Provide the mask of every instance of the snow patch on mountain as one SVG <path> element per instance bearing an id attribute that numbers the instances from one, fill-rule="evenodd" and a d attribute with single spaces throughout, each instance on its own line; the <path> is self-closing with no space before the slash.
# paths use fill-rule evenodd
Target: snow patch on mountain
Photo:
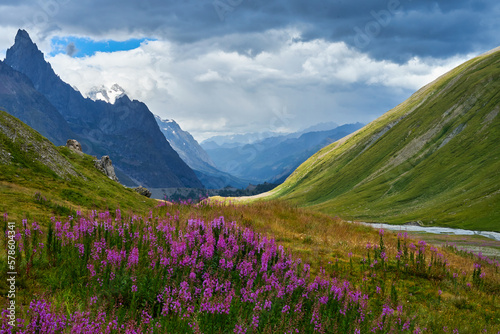
<path id="1" fill-rule="evenodd" d="M 95 101 L 100 100 L 104 101 L 113 105 L 117 99 L 127 94 L 122 87 L 117 84 L 113 84 L 110 88 L 105 87 L 104 85 L 98 86 L 93 87 L 86 95 L 91 99 Z"/>

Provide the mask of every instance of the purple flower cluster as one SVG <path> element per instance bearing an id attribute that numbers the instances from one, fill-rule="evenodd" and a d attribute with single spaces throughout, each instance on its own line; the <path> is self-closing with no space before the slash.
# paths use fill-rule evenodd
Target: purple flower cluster
<path id="1" fill-rule="evenodd" d="M 328 276 L 323 269 L 312 279 L 309 264 L 303 264 L 271 239 L 221 217 L 209 222 L 199 219 L 191 219 L 184 223 L 180 222 L 177 214 L 154 218 L 151 211 L 147 218 L 135 216 L 125 219 L 118 210 L 114 220 L 108 212 L 98 214 L 94 211 L 88 218 L 76 217 L 69 223 L 55 222 L 54 228 L 41 251 L 50 260 L 57 258 L 61 261 L 54 268 L 80 295 L 88 307 L 86 312 L 76 312 L 69 318 L 43 299 L 33 300 L 24 327 L 20 328 L 20 333 L 50 333 L 61 332 L 84 333 L 197 332 L 233 332 L 238 333 L 275 331 L 284 332 L 321 332 L 330 331 L 346 333 L 395 330 L 409 332 L 413 326 L 389 305 L 380 310 L 369 309 L 369 295 L 356 288 L 348 281 Z M 2 331 L 13 332 L 4 321 Z M 388 260 L 384 251 L 382 258 Z"/>

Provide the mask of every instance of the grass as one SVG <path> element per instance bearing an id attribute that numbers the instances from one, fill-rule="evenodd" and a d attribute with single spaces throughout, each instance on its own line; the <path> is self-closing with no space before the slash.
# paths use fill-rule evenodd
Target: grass
<path id="1" fill-rule="evenodd" d="M 10 163 L 0 163 L 0 213 L 8 215 L 9 219 L 13 221 L 35 217 L 40 220 L 47 221 L 52 215 L 74 215 L 79 210 L 109 210 L 113 211 L 120 207 L 123 211 L 132 210 L 145 210 L 156 202 L 140 195 L 116 182 L 111 181 L 94 167 L 94 157 L 88 155 L 76 153 L 65 147 L 55 147 L 38 133 L 6 113 L 0 111 L 0 120 L 1 124 L 19 134 L 14 142 L 5 132 L 0 132 L 0 149 L 10 153 Z"/>
<path id="2" fill-rule="evenodd" d="M 359 220 L 400 224 L 408 221 L 421 220 L 427 225 L 445 226 L 484 230 L 500 231 L 500 194 L 498 186 L 500 182 L 500 149 L 497 144 L 500 139 L 500 120 L 498 116 L 500 97 L 500 51 L 491 55 L 471 60 L 418 91 L 409 99 L 354 134 L 321 150 L 303 164 L 280 186 L 269 194 L 268 198 L 280 198 L 333 215 Z"/>
<path id="3" fill-rule="evenodd" d="M 267 202 L 244 205 L 229 205 L 208 201 L 201 205 L 183 205 L 179 204 L 160 206 L 141 215 L 134 215 L 135 224 L 130 225 L 131 218 L 121 217 L 121 213 L 100 215 L 92 220 L 112 222 L 116 229 L 134 225 L 137 232 L 166 220 L 178 231 L 187 231 L 190 222 L 210 222 L 223 217 L 226 223 L 233 221 L 243 230 L 247 228 L 264 236 L 272 237 L 298 260 L 310 264 L 311 281 L 316 277 L 327 277 L 341 281 L 349 281 L 353 289 L 358 289 L 367 296 L 366 315 L 371 314 L 363 333 L 368 332 L 381 321 L 379 317 L 385 310 L 392 309 L 405 322 L 410 319 L 411 331 L 426 328 L 426 333 L 439 333 L 456 329 L 461 333 L 496 333 L 500 327 L 500 309 L 497 302 L 500 289 L 499 263 L 484 257 L 480 258 L 453 247 L 432 248 L 417 239 L 408 238 L 386 231 L 383 236 L 371 228 L 347 222 L 283 202 Z M 42 225 L 43 232 L 35 242 L 25 239 L 24 245 L 42 242 L 46 245 L 43 252 L 33 257 L 32 263 L 28 267 L 31 252 L 25 247 L 24 254 L 19 254 L 19 282 L 18 299 L 25 313 L 32 301 L 44 299 L 52 304 L 50 313 L 68 316 L 78 311 L 89 312 L 96 318 L 99 312 L 106 312 L 107 321 L 118 315 L 118 321 L 132 326 L 131 321 L 145 316 L 140 312 L 145 311 L 166 328 L 182 323 L 179 315 L 171 314 L 169 324 L 149 307 L 130 293 L 131 284 L 130 275 L 136 276 L 139 295 L 143 296 L 162 276 L 147 268 L 151 263 L 147 250 L 152 239 L 148 237 L 142 245 L 124 240 L 122 246 L 115 244 L 123 238 L 113 238 L 111 233 L 92 236 L 95 241 L 106 238 L 106 249 L 127 250 L 127 257 L 134 244 L 139 248 L 139 272 L 127 274 L 125 267 L 116 272 L 116 283 L 124 281 L 125 286 L 115 285 L 101 289 L 84 263 L 72 241 L 66 238 L 66 246 L 48 241 L 49 228 Z M 237 323 L 247 329 L 247 333 L 256 332 L 251 329 L 252 311 L 242 304 L 238 287 L 233 305 L 238 312 L 217 319 L 228 327 L 215 327 L 214 333 L 232 332 Z M 314 332 L 305 329 L 310 322 L 282 314 L 283 305 L 266 315 L 261 314 L 261 325 L 267 329 L 259 332 L 274 332 L 289 323 L 306 332 Z M 206 316 L 201 311 L 184 324 L 192 320 L 207 332 L 215 318 Z M 391 326 L 396 326 L 397 318 L 388 317 L 380 332 L 388 332 Z M 180 283 L 191 272 L 173 266 Z M 246 280 L 241 281 L 237 272 L 231 279 L 234 285 L 244 287 Z M 95 265 L 97 276 L 107 274 Z M 92 307 L 91 298 L 97 296 L 99 303 Z M 197 332 L 187 326 L 180 332 Z M 355 326 L 345 328 L 346 333 L 354 332 Z M 8 288 L 3 281 L 0 286 L 2 293 Z M 35 234 L 35 230 L 28 222 L 26 226 Z M 342 322 L 336 322 L 331 325 L 343 327 Z M 23 227 L 18 224 L 19 232 L 24 235 Z M 310 319 L 313 313 L 307 313 L 304 319 Z M 402 306 L 402 313 L 395 311 L 398 306 Z M 161 241 L 161 233 L 153 233 Z M 73 242 L 90 245 L 83 240 Z M 148 324 L 137 322 L 144 329 Z M 87 281 L 92 289 L 85 288 Z M 283 324 L 275 327 L 270 323 Z M 481 265 L 479 274 L 476 266 Z M 212 266 L 207 261 L 204 266 Z M 64 263 L 74 263 L 70 267 Z M 77 221 L 66 226 L 76 225 Z"/>

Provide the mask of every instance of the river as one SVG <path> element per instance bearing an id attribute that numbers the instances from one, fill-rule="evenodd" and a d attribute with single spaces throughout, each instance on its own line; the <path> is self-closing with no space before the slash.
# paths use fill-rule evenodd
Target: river
<path id="1" fill-rule="evenodd" d="M 500 233 L 496 232 L 484 231 L 478 231 L 459 229 L 455 228 L 437 227 L 428 227 L 408 225 L 395 225 L 375 223 L 371 223 L 359 222 L 361 224 L 375 228 L 380 229 L 384 229 L 397 231 L 420 232 L 424 232 L 436 234 L 459 235 L 477 235 L 500 241 Z"/>

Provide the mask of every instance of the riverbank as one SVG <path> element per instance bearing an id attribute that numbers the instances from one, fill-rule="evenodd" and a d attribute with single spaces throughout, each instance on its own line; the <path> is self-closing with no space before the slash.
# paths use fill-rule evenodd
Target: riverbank
<path id="1" fill-rule="evenodd" d="M 452 246 L 458 249 L 476 254 L 481 254 L 492 259 L 500 259 L 500 233 L 487 231 L 476 231 L 460 229 L 439 227 L 429 227 L 409 225 L 395 225 L 375 223 L 357 222 L 363 225 L 378 229 L 406 232 L 410 235 L 425 241 L 430 244 L 440 247 L 448 246 Z"/>

